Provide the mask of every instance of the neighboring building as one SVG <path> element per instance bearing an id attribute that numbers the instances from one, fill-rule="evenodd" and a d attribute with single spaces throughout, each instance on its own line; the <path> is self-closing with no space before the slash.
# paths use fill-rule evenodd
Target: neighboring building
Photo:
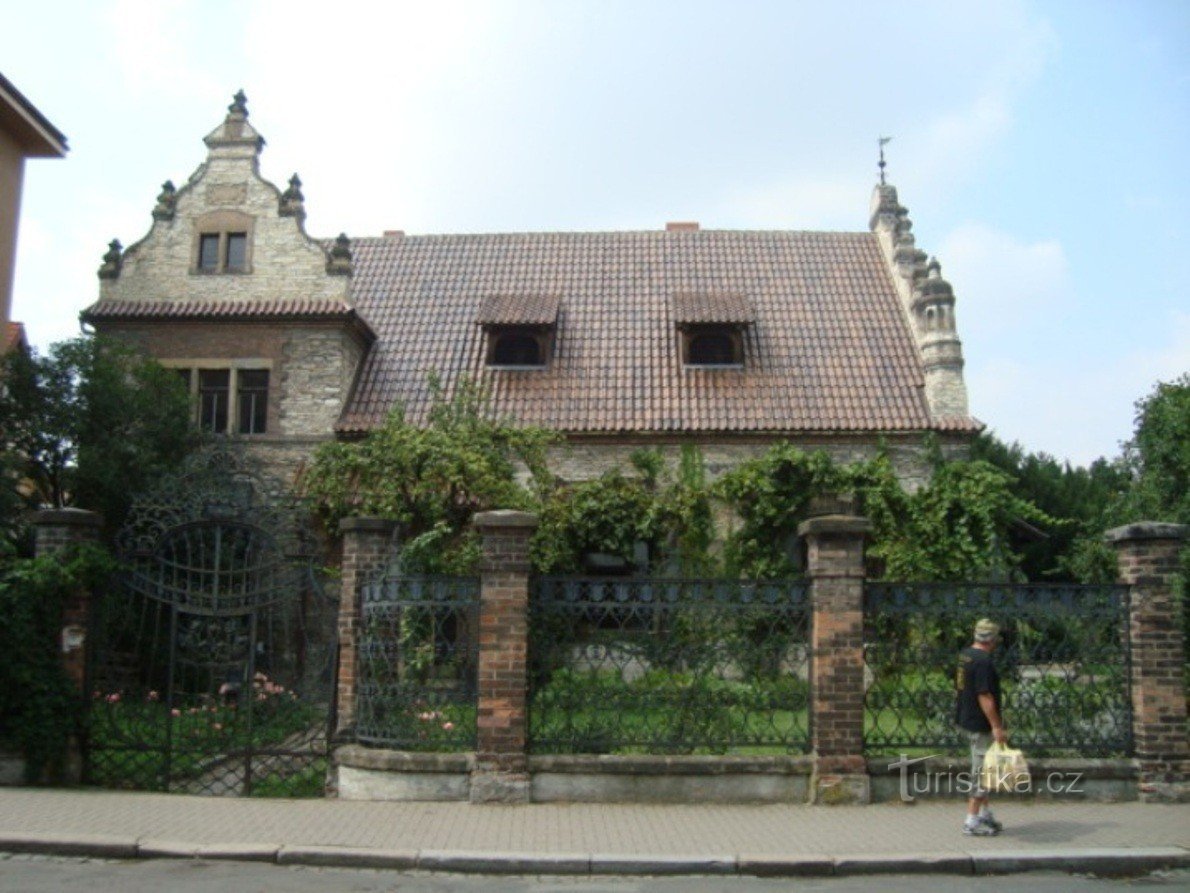
<path id="1" fill-rule="evenodd" d="M 63 157 L 67 151 L 66 138 L 0 73 L 0 322 L 6 325 L 5 348 L 9 346 L 15 336 L 7 324 L 11 317 L 12 296 L 20 205 L 26 158 Z"/>
<path id="2" fill-rule="evenodd" d="M 284 192 L 259 176 L 258 160 L 264 141 L 250 124 L 242 92 L 219 127 L 206 137 L 207 159 L 180 189 L 164 183 L 148 235 L 124 251 L 114 240 L 100 269 L 100 300 L 82 313 L 85 322 L 139 345 L 187 378 L 202 426 L 249 440 L 278 470 L 291 475 L 318 441 L 366 433 L 399 404 L 414 422 L 426 419 L 433 373 L 448 390 L 468 376 L 488 386 L 496 412 L 566 433 L 554 466 L 565 479 L 584 479 L 620 463 L 639 445 L 700 444 L 714 474 L 782 438 L 854 459 L 888 444 L 901 477 L 912 482 L 925 476 L 923 436 L 934 433 L 945 450 L 961 451 L 979 426 L 968 411 L 952 289 L 914 244 L 910 222 L 892 186 L 879 185 L 873 196 L 870 232 L 715 231 L 671 223 L 664 231 L 409 236 L 395 231 L 376 238 L 319 240 L 307 236 L 301 183 L 295 174 Z"/>

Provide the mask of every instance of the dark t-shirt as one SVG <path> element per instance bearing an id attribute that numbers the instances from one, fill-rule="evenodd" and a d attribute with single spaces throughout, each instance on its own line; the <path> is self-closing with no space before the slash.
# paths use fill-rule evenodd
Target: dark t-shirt
<path id="1" fill-rule="evenodd" d="M 991 731 L 991 725 L 980 707 L 977 695 L 991 692 L 998 712 L 1000 708 L 1000 680 L 990 654 L 982 649 L 967 647 L 960 654 L 955 679 L 955 686 L 957 694 L 955 722 L 966 731 L 987 733 Z"/>

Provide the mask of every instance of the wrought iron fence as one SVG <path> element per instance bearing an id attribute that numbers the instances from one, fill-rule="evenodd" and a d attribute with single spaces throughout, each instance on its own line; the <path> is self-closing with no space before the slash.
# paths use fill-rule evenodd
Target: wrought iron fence
<path id="1" fill-rule="evenodd" d="M 356 735 L 361 743 L 407 750 L 450 751 L 473 749 L 476 735 L 479 579 L 452 577 L 390 577 L 363 586 L 356 712 Z"/>
<path id="2" fill-rule="evenodd" d="M 809 739 L 809 657 L 807 584 L 800 581 L 756 582 L 687 579 L 547 578 L 536 579 L 531 598 L 529 748 L 536 753 L 785 753 L 806 751 Z"/>
<path id="3" fill-rule="evenodd" d="M 975 621 L 986 616 L 1001 624 L 1002 642 L 993 655 L 1001 676 L 1003 708 L 1012 743 L 1035 755 L 1113 756 L 1131 752 L 1131 710 L 1129 684 L 1128 587 L 1118 586 L 1046 585 L 868 584 L 865 590 L 865 748 L 870 752 L 957 748 L 966 744 L 954 722 L 955 693 L 953 679 L 959 652 L 971 642 Z"/>

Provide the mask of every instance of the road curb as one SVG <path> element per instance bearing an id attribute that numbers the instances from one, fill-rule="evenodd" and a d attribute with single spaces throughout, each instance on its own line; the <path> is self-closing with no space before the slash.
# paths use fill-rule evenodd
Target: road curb
<path id="1" fill-rule="evenodd" d="M 178 841 L 98 835 L 0 834 L 0 852 L 115 859 L 198 859 L 271 862 L 279 865 L 428 871 L 446 873 L 548 875 L 741 875 L 763 877 L 847 876 L 882 874 L 916 874 L 987 875 L 1047 871 L 1081 872 L 1114 875 L 1139 875 L 1161 870 L 1190 868 L 1190 849 L 1178 847 L 1081 848 L 985 851 L 962 853 L 743 855 L 738 856 L 491 852 L 456 850 L 401 851 L 372 848 L 242 842 L 201 844 Z"/>

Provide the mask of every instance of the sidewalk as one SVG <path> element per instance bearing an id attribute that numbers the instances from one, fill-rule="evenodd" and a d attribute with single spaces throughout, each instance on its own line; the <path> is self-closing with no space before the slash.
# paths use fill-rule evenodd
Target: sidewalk
<path id="1" fill-rule="evenodd" d="M 1139 873 L 1165 867 L 1190 867 L 1190 805 L 1162 806 L 1131 803 L 1006 804 L 996 810 L 1007 830 L 996 838 L 966 838 L 960 833 L 961 803 L 879 804 L 865 807 L 751 806 L 686 806 L 595 804 L 506 806 L 457 803 L 403 803 L 320 800 L 259 800 L 116 792 L 0 789 L 0 850 L 96 856 L 248 859 L 296 864 L 535 874 L 688 874 L 819 875 L 888 872 L 991 873 L 1039 869 Z"/>

